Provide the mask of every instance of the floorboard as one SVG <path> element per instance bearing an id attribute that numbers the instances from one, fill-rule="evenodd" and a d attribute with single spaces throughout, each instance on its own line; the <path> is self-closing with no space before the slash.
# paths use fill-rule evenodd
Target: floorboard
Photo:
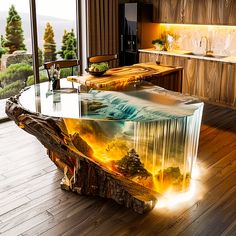
<path id="1" fill-rule="evenodd" d="M 19 235 L 23 236 L 44 235 L 54 236 L 59 235 L 89 235 L 93 236 L 100 235 L 126 235 L 130 236 L 135 235 L 162 235 L 166 236 L 181 235 L 198 235 L 209 236 L 222 235 L 227 236 L 236 235 L 236 110 L 224 108 L 209 104 L 205 104 L 199 144 L 198 161 L 202 173 L 198 180 L 199 187 L 202 191 L 202 195 L 187 203 L 172 209 L 155 209 L 147 214 L 140 215 L 109 200 L 99 198 L 80 196 L 60 189 L 60 182 L 62 174 L 49 159 L 44 148 L 37 139 L 20 129 L 12 122 L 0 123 L 0 235 L 14 236 Z"/>

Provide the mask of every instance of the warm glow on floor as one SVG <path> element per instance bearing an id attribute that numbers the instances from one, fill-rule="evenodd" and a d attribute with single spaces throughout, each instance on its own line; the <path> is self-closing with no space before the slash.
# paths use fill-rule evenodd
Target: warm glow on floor
<path id="1" fill-rule="evenodd" d="M 190 187 L 188 191 L 186 192 L 180 193 L 176 193 L 168 192 L 164 194 L 162 198 L 159 198 L 157 203 L 155 207 L 155 209 L 164 209 L 162 208 L 169 209 L 174 209 L 182 207 L 182 204 L 184 204 L 188 202 L 197 200 L 202 199 L 202 198 L 204 194 L 203 186 L 201 186 L 200 179 L 200 173 L 203 173 L 202 168 L 196 165 L 193 169 L 192 175 L 190 183 Z"/>

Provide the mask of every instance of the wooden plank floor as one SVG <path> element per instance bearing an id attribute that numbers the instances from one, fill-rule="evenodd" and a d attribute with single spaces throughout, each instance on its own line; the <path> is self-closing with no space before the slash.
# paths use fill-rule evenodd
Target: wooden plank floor
<path id="1" fill-rule="evenodd" d="M 236 111 L 207 104 L 204 109 L 204 116 L 201 131 L 198 162 L 201 168 L 202 174 L 199 178 L 198 183 L 203 196 L 195 197 L 193 201 L 171 209 L 155 209 L 146 215 L 139 215 L 121 206 L 110 200 L 81 196 L 60 190 L 60 181 L 62 174 L 47 157 L 45 150 L 35 138 L 20 129 L 12 122 L 0 123 L 0 234 L 9 236 L 22 235 L 48 235 L 52 236 L 57 235 L 129 235 L 204 235 L 208 236 L 225 235 L 236 235 Z"/>

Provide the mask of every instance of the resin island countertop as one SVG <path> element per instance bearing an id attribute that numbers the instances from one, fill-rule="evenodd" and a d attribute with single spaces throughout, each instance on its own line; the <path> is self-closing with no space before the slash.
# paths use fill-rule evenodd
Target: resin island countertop
<path id="1" fill-rule="evenodd" d="M 99 119 L 101 120 L 108 119 L 132 121 L 150 121 L 163 119 L 173 117 L 180 117 L 193 115 L 198 106 L 194 105 L 199 103 L 199 99 L 192 97 L 183 95 L 175 92 L 169 91 L 157 86 L 153 86 L 150 82 L 140 86 L 138 81 L 137 86 L 134 86 L 132 90 L 122 91 L 110 91 L 90 89 L 86 92 L 82 92 L 78 93 L 77 89 L 73 89 L 71 82 L 61 79 L 61 89 L 57 90 L 50 90 L 51 84 L 48 82 L 34 85 L 27 88 L 19 95 L 19 102 L 23 107 L 31 112 L 41 113 L 42 115 L 65 118 L 92 119 Z M 126 105 L 126 109 L 122 108 Z"/>
<path id="2" fill-rule="evenodd" d="M 9 117 L 16 122 L 18 126 L 34 136 L 47 148 L 48 157 L 65 173 L 60 186 L 64 189 L 71 190 L 80 194 L 97 196 L 113 199 L 118 203 L 130 208 L 139 213 L 143 213 L 152 209 L 155 205 L 160 195 L 170 190 L 176 192 L 188 191 L 191 183 L 191 173 L 197 157 L 198 143 L 203 106 L 203 103 L 192 97 L 187 96 L 155 86 L 146 81 L 135 78 L 136 83 L 132 83 L 128 90 L 112 91 L 98 90 L 85 87 L 79 92 L 72 88 L 72 83 L 65 79 L 60 81 L 60 89 L 52 91 L 50 82 L 34 85 L 27 88 L 19 94 L 8 99 L 6 105 L 6 112 Z"/>

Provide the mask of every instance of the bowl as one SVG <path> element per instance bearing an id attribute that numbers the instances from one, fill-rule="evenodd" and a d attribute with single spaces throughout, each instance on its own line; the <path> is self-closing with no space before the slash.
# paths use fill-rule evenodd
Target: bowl
<path id="1" fill-rule="evenodd" d="M 86 71 L 86 72 L 93 76 L 98 77 L 102 76 L 107 70 L 101 71 L 90 71 L 88 68 L 84 70 Z"/>

